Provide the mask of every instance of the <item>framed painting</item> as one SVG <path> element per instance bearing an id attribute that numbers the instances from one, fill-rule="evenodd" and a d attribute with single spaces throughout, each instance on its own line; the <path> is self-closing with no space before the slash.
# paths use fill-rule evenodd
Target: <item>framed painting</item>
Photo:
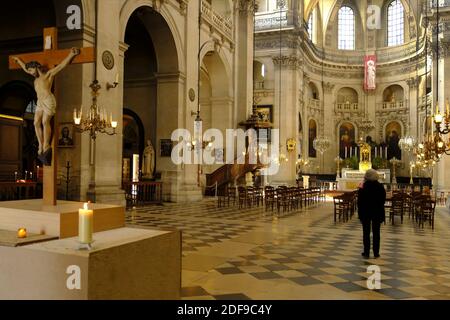
<path id="1" fill-rule="evenodd" d="M 72 148 L 75 146 L 74 141 L 74 128 L 73 123 L 69 122 L 65 123 L 61 123 L 59 124 L 58 133 L 57 147 L 60 148 Z"/>
<path id="2" fill-rule="evenodd" d="M 399 141 L 402 135 L 402 129 L 400 123 L 396 121 L 391 121 L 386 125 L 385 130 L 385 141 L 387 145 L 387 156 L 388 160 L 389 160 L 395 157 L 397 159 L 401 160 L 401 150 L 399 146 Z"/>
<path id="3" fill-rule="evenodd" d="M 173 147 L 173 141 L 170 139 L 161 139 L 160 142 L 160 156 L 163 157 L 171 157 L 171 155 Z"/>
<path id="4" fill-rule="evenodd" d="M 269 122 L 272 123 L 273 121 L 273 106 L 271 105 L 260 105 L 262 106 L 257 106 L 256 109 L 259 121 Z"/>
<path id="5" fill-rule="evenodd" d="M 346 154 L 345 150 L 347 149 L 347 156 L 349 156 L 350 152 L 350 148 L 354 146 L 356 133 L 355 127 L 352 123 L 348 122 L 343 122 L 339 128 L 339 150 L 340 158 L 345 159 Z"/>

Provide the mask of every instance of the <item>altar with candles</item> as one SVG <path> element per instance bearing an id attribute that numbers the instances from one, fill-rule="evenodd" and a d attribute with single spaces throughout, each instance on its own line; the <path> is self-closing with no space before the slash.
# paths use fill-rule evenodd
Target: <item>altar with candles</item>
<path id="1" fill-rule="evenodd" d="M 382 160 L 384 155 L 387 159 L 387 149 L 372 148 L 368 143 L 360 143 L 358 147 L 352 148 L 350 150 L 350 155 L 358 157 L 359 167 L 358 169 L 348 168 L 343 168 L 341 172 L 338 172 L 337 178 L 338 186 L 338 190 L 345 191 L 352 191 L 358 188 L 364 180 L 365 171 L 372 169 L 372 153 L 377 157 L 380 155 Z M 379 176 L 379 183 L 391 183 L 391 174 L 389 169 L 377 169 Z M 346 156 L 347 154 L 347 150 L 345 150 Z"/>

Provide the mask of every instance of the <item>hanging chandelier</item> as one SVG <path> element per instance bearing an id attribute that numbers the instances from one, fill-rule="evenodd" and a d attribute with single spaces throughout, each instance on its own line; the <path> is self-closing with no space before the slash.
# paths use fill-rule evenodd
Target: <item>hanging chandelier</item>
<path id="1" fill-rule="evenodd" d="M 322 154 L 327 150 L 330 148 L 331 144 L 330 140 L 326 137 L 322 136 L 315 138 L 313 142 L 313 148 L 321 154 Z"/>
<path id="2" fill-rule="evenodd" d="M 92 104 L 87 115 L 84 115 L 81 107 L 80 110 L 74 109 L 73 120 L 75 129 L 80 132 L 89 132 L 91 139 L 95 140 L 98 133 L 110 135 L 115 135 L 118 122 L 113 120 L 112 113 L 108 115 L 107 111 L 103 108 L 99 108 L 97 104 L 97 98 L 99 95 L 99 91 L 101 87 L 97 80 L 94 80 L 90 86 L 92 93 Z"/>
<path id="3" fill-rule="evenodd" d="M 398 144 L 401 150 L 406 152 L 409 153 L 414 150 L 415 145 L 416 145 L 416 138 L 408 134 L 400 139 Z"/>

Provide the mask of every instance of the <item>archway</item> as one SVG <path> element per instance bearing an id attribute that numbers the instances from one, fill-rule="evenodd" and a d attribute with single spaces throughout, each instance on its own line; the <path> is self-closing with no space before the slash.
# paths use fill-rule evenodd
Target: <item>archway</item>
<path id="1" fill-rule="evenodd" d="M 178 113 L 180 101 L 179 97 L 180 87 L 180 76 L 178 55 L 173 33 L 165 18 L 151 7 L 147 6 L 141 6 L 133 11 L 129 17 L 124 33 L 124 41 L 129 47 L 125 53 L 124 66 L 124 106 L 134 113 L 142 121 L 143 133 L 139 136 L 142 141 L 151 140 L 156 152 L 156 172 L 172 169 L 173 164 L 169 157 L 163 156 L 158 151 L 161 139 L 170 139 L 172 131 L 180 127 Z M 144 145 L 142 145 L 138 150 L 141 160 Z M 125 157 L 128 151 L 124 145 L 123 156 Z"/>
<path id="2" fill-rule="evenodd" d="M 219 52 L 210 50 L 206 53 L 203 58 L 201 63 L 200 94 L 201 116 L 203 121 L 203 131 L 212 128 L 221 130 L 224 137 L 226 129 L 232 128 L 232 102 L 230 96 L 231 91 L 227 68 L 225 67 L 225 63 Z M 204 173 L 209 173 L 218 167 L 216 166 L 205 166 Z"/>
<path id="3" fill-rule="evenodd" d="M 383 102 L 393 103 L 400 102 L 404 100 L 404 89 L 400 85 L 394 85 L 388 86 L 383 92 Z"/>

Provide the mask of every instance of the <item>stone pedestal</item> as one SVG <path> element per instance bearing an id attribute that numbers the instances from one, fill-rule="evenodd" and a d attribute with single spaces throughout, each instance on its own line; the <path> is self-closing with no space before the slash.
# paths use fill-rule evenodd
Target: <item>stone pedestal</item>
<path id="1" fill-rule="evenodd" d="M 8 201 L 0 203 L 0 229 L 13 231 L 17 231 L 20 228 L 26 228 L 29 233 L 43 234 L 63 238 L 76 236 L 78 233 L 78 210 L 83 207 L 83 203 L 67 201 L 58 201 L 57 206 L 44 206 L 41 199 L 34 199 L 32 200 Z M 94 232 L 103 231 L 125 226 L 125 208 L 120 206 L 101 204 L 91 204 L 94 211 Z"/>
<path id="2" fill-rule="evenodd" d="M 90 251 L 79 251 L 77 238 L 50 241 L 16 248 L 0 246 L 0 299 L 17 299 L 82 300 L 105 299 L 179 299 L 181 284 L 181 236 L 179 231 L 171 232 L 132 228 L 121 228 L 94 234 L 94 248 Z"/>

